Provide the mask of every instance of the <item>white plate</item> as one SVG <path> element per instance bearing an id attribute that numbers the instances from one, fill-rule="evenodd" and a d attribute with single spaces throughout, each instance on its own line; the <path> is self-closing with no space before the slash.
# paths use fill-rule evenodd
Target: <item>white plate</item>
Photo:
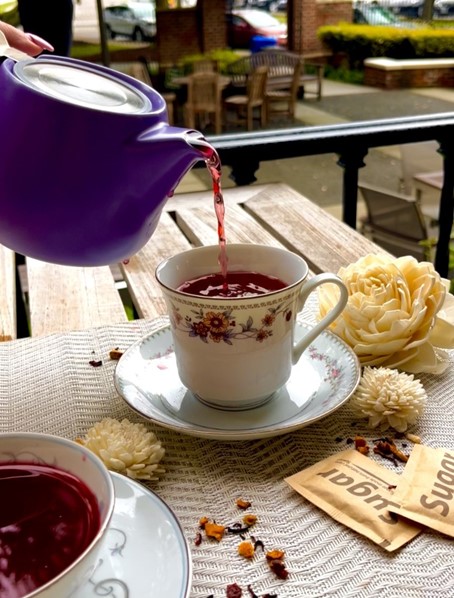
<path id="1" fill-rule="evenodd" d="M 198 400 L 182 385 L 177 371 L 170 328 L 166 326 L 136 342 L 125 352 L 117 364 L 114 379 L 117 390 L 133 410 L 159 425 L 191 435 L 221 440 L 239 440 L 263 438 L 290 432 L 303 427 L 335 411 L 352 395 L 360 379 L 360 367 L 355 354 L 347 345 L 332 333 L 324 332 L 313 342 L 293 368 L 289 382 L 264 405 L 249 410 L 232 412 L 209 407 Z M 295 336 L 300 339 L 307 327 L 299 321 L 296 328 Z"/>
<path id="2" fill-rule="evenodd" d="M 98 564 L 89 581 L 75 593 L 75 598 L 92 598 L 102 596 L 116 598 L 188 598 L 190 593 L 192 569 L 188 546 L 179 522 L 169 507 L 155 494 L 137 482 L 119 474 L 112 473 L 115 490 L 115 508 Z"/>

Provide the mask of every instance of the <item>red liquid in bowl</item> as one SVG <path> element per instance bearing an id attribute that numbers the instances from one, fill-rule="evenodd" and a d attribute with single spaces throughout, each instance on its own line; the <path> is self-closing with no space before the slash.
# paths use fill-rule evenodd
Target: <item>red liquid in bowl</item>
<path id="1" fill-rule="evenodd" d="M 177 288 L 179 291 L 190 294 L 211 297 L 250 297 L 262 295 L 267 293 L 285 288 L 287 284 L 275 277 L 255 272 L 239 271 L 228 271 L 226 278 L 222 273 L 210 274 L 191 280 L 185 282 Z"/>
<path id="2" fill-rule="evenodd" d="M 0 468 L 0 598 L 19 598 L 45 584 L 65 569 L 88 547 L 100 528 L 100 515 L 97 499 L 91 491 L 81 480 L 69 473 L 51 466 L 31 463 L 1 463 Z"/>

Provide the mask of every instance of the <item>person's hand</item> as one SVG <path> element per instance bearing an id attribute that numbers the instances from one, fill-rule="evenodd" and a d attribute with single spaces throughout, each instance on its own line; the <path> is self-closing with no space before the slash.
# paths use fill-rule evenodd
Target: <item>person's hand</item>
<path id="1" fill-rule="evenodd" d="M 25 33 L 11 25 L 4 22 L 0 21 L 0 30 L 5 36 L 9 45 L 14 48 L 23 52 L 31 56 L 35 56 L 39 54 L 44 50 L 53 51 L 53 46 L 43 39 L 33 34 Z"/>

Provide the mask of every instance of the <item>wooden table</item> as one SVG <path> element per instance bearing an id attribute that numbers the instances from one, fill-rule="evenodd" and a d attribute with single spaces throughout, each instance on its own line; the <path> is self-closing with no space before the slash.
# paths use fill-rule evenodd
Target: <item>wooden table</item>
<path id="1" fill-rule="evenodd" d="M 185 76 L 180 76 L 176 77 L 171 80 L 172 85 L 178 85 L 185 86 L 189 83 L 191 75 L 187 75 Z M 219 75 L 218 81 L 220 89 L 223 89 L 228 86 L 231 82 L 231 78 L 227 76 L 223 75 Z"/>
<path id="2" fill-rule="evenodd" d="M 131 299 L 137 318 L 152 318 L 166 314 L 164 302 L 154 278 L 154 270 L 160 261 L 189 247 L 217 243 L 216 223 L 211 192 L 177 195 L 167 203 L 157 229 L 148 244 L 126 264 L 116 264 L 111 267 L 80 268 L 60 266 L 26 258 L 26 265 L 19 268 L 29 310 L 30 333 L 32 337 L 128 321 L 124 303 Z M 337 271 L 340 266 L 355 260 L 357 255 L 380 249 L 286 185 L 278 184 L 229 189 L 225 194 L 227 235 L 230 242 L 245 242 L 283 245 L 304 256 L 314 271 Z M 0 288 L 0 337 L 6 340 L 16 338 L 14 254 L 6 248 L 0 248 L 0 275 L 4 283 Z"/>
<path id="3" fill-rule="evenodd" d="M 441 191 L 443 184 L 443 171 L 438 171 L 434 172 L 425 172 L 417 173 L 413 175 L 416 190 L 417 194 L 422 192 L 428 188 L 434 190 Z"/>
<path id="4" fill-rule="evenodd" d="M 26 259 L 32 337 L 0 343 L 0 431 L 39 431 L 71 438 L 83 436 L 94 423 L 105 417 L 142 422 L 161 439 L 166 452 L 163 463 L 167 472 L 148 486 L 170 506 L 179 519 L 191 553 L 193 572 L 191 598 L 225 597 L 227 584 L 237 583 L 248 597 L 247 585 L 260 597 L 267 593 L 282 598 L 354 597 L 359 598 L 427 598 L 454 595 L 452 539 L 427 531 L 392 555 L 340 524 L 289 488 L 284 478 L 348 446 L 347 439 L 358 432 L 371 441 L 379 434 L 358 421 L 348 402 L 333 413 L 303 429 L 272 438 L 228 442 L 195 437 L 159 426 L 135 414 L 119 395 L 113 381 L 116 362 L 108 358 L 110 348 L 118 347 L 123 350 L 164 323 L 165 306 L 153 274 L 158 261 L 193 245 L 216 243 L 215 216 L 210 192 L 176 196 L 168 203 L 154 237 L 129 263 L 114 266 L 136 307 L 136 319 L 128 322 L 111 268 L 65 268 Z M 282 245 L 305 256 L 313 272 L 334 271 L 369 252 L 379 252 L 378 247 L 285 185 L 278 184 L 234 189 L 225 192 L 228 241 Z M 239 497 L 252 501 L 251 511 L 259 517 L 253 533 L 268 549 L 283 548 L 289 576 L 284 582 L 272 574 L 260 550 L 250 562 L 237 554 L 238 537 L 229 535 L 220 542 L 204 540 L 197 546 L 198 521 L 203 515 L 229 525 L 242 517 L 234 503 Z M 454 433 L 452 399 L 454 392 L 454 367 L 450 367 L 443 376 L 420 375 L 430 400 L 414 431 L 429 445 L 454 449 Z M 0 262 L 2 303 L 14 292 L 14 269 L 8 251 L 4 250 Z M 11 311 L 2 308 L 2 333 L 14 337 Z M 381 461 L 383 465 L 401 473 L 404 466 Z M 127 545 L 118 557 L 128 561 Z M 100 359 L 101 367 L 92 367 L 91 362 Z M 132 598 L 157 598 L 153 596 L 128 596 Z M 148 575 L 148 569 L 134 574 Z"/>
<path id="5" fill-rule="evenodd" d="M 444 178 L 443 171 L 436 171 L 432 172 L 422 172 L 414 174 L 413 177 L 416 198 L 420 203 L 423 213 L 433 221 L 438 221 L 440 198 Z"/>

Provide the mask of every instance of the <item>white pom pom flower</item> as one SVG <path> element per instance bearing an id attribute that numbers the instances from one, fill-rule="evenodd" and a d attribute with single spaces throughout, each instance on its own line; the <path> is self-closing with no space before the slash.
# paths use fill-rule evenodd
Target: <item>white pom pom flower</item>
<path id="1" fill-rule="evenodd" d="M 359 384 L 352 398 L 351 404 L 357 413 L 368 418 L 369 425 L 374 429 L 380 426 L 383 430 L 390 427 L 399 432 L 403 432 L 407 430 L 409 424 L 414 424 L 422 412 L 427 398 L 426 393 L 420 381 L 412 375 L 392 369 L 382 367 L 378 368 L 365 367 Z"/>
<path id="2" fill-rule="evenodd" d="M 101 459 L 108 469 L 128 476 L 133 479 L 147 481 L 156 480 L 165 470 L 159 464 L 164 455 L 165 451 L 160 442 L 152 432 L 148 431 L 144 425 L 139 423 L 133 423 L 126 419 L 120 421 L 110 418 L 106 418 L 96 424 L 88 430 L 85 438 L 78 438 L 77 442 L 83 445 L 97 455 Z"/>

